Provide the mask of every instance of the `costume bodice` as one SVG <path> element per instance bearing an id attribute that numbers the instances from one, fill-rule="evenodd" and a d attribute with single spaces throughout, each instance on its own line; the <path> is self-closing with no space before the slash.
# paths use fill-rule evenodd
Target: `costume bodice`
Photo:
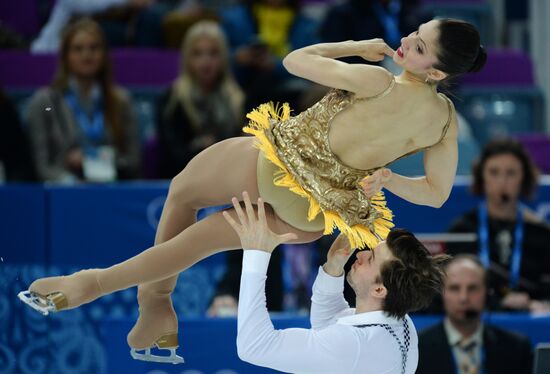
<path id="1" fill-rule="evenodd" d="M 389 94 L 395 85 L 394 77 L 387 89 L 375 96 L 367 98 L 356 98 L 354 93 L 342 90 L 333 89 L 314 105 L 303 112 L 284 121 L 273 123 L 267 135 L 277 151 L 278 157 L 282 160 L 301 186 L 312 194 L 323 210 L 336 210 L 349 225 L 362 224 L 372 229 L 372 221 L 377 218 L 374 210 L 369 209 L 370 203 L 359 183 L 363 178 L 384 166 L 367 170 L 356 169 L 343 163 L 331 150 L 329 142 L 329 132 L 332 119 L 339 113 L 354 103 L 360 100 L 371 100 L 383 97 Z M 449 118 L 443 129 L 440 141 L 444 137 L 451 121 L 451 105 L 449 101 Z M 406 155 L 423 150 L 418 149 Z"/>

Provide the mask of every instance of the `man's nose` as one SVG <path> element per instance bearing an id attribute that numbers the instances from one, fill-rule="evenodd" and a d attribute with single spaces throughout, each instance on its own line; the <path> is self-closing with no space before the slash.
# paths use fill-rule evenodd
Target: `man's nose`
<path id="1" fill-rule="evenodd" d="M 459 298 L 461 302 L 465 302 L 468 301 L 469 297 L 468 291 L 464 289 L 459 291 Z"/>

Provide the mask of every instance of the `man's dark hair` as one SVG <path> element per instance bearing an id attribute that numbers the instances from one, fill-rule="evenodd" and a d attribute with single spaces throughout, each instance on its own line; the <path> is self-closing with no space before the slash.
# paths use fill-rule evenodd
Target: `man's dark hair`
<path id="1" fill-rule="evenodd" d="M 514 156 L 520 161 L 523 172 L 523 179 L 521 185 L 520 196 L 523 198 L 530 198 L 533 194 L 538 182 L 538 173 L 531 158 L 520 143 L 516 140 L 511 138 L 496 139 L 488 143 L 483 149 L 479 160 L 474 164 L 472 172 L 473 174 L 473 183 L 470 189 L 474 195 L 484 196 L 484 186 L 483 171 L 486 163 L 491 157 L 507 154 Z"/>
<path id="2" fill-rule="evenodd" d="M 434 295 L 441 292 L 445 274 L 444 267 L 450 258 L 446 255 L 432 256 L 423 244 L 409 231 L 402 229 L 393 229 L 389 234 L 386 240 L 386 244 L 395 258 L 383 264 L 378 281 L 386 287 L 387 293 L 383 303 L 383 309 L 388 315 L 398 318 L 403 318 L 406 314 L 429 306 Z"/>

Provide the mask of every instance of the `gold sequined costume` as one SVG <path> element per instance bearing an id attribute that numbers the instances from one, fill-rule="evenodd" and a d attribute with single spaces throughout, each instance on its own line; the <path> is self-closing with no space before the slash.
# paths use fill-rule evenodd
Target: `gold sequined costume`
<path id="1" fill-rule="evenodd" d="M 340 112 L 358 100 L 369 100 L 387 95 L 396 84 L 393 78 L 391 84 L 384 92 L 369 98 L 356 98 L 354 93 L 336 89 L 332 90 L 312 107 L 294 117 L 290 117 L 290 109 L 287 103 L 277 110 L 272 103 L 264 104 L 247 115 L 251 122 L 242 130 L 257 137 L 257 146 L 261 151 L 258 163 L 258 184 L 261 196 L 269 203 L 269 197 L 265 198 L 264 194 L 270 194 L 272 189 L 266 183 L 278 187 L 282 187 L 307 200 L 309 207 L 307 211 L 307 220 L 313 224 L 302 226 L 288 214 L 274 206 L 276 213 L 284 220 L 296 227 L 308 231 L 314 231 L 315 227 L 323 229 L 325 234 L 331 234 L 336 227 L 349 238 L 352 248 L 375 247 L 380 241 L 385 239 L 392 225 L 392 213 L 386 206 L 385 198 L 381 192 L 369 199 L 359 184 L 362 179 L 379 169 L 362 170 L 353 168 L 340 161 L 330 148 L 328 137 L 331 121 Z M 289 200 L 286 206 L 296 203 L 287 195 L 284 200 Z M 450 115 L 440 140 L 443 138 L 450 122 Z M 266 159 L 272 163 L 270 171 Z M 325 220 L 319 220 L 319 212 Z M 452 107 L 449 101 L 449 112 Z M 279 201 L 284 197 L 278 196 Z"/>

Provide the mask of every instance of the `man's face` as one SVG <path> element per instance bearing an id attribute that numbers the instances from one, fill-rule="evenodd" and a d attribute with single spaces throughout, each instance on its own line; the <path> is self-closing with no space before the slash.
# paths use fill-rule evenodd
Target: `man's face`
<path id="1" fill-rule="evenodd" d="M 487 199 L 495 203 L 509 203 L 517 200 L 521 190 L 521 185 L 524 177 L 521 162 L 513 154 L 500 154 L 491 157 L 486 160 L 483 170 L 484 191 Z"/>
<path id="2" fill-rule="evenodd" d="M 460 323 L 469 320 L 466 316 L 466 311 L 476 311 L 481 313 L 485 304 L 486 289 L 483 277 L 483 270 L 476 264 L 470 260 L 458 260 L 450 264 L 447 268 L 443 296 L 444 308 L 448 317 L 452 321 Z"/>
<path id="3" fill-rule="evenodd" d="M 377 284 L 376 280 L 380 275 L 380 271 L 382 266 L 385 262 L 394 258 L 392 253 L 385 242 L 381 242 L 374 250 L 365 250 L 357 252 L 356 259 L 347 275 L 347 280 L 348 282 L 355 292 L 357 297 L 365 296 L 369 293 L 370 289 Z"/>

